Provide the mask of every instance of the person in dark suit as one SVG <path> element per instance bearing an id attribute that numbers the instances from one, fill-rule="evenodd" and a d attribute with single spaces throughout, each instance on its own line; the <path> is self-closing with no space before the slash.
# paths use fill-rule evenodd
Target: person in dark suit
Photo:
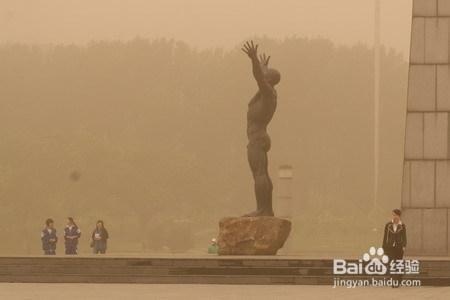
<path id="1" fill-rule="evenodd" d="M 41 235 L 42 246 L 45 255 L 55 255 L 56 253 L 56 246 L 58 239 L 56 233 L 56 229 L 54 229 L 54 221 L 50 218 L 46 220 L 46 227 L 42 230 Z"/>
<path id="2" fill-rule="evenodd" d="M 402 260 L 407 243 L 406 225 L 401 221 L 401 210 L 395 208 L 392 212 L 392 220 L 385 225 L 382 249 L 383 248 L 384 252 L 389 258 L 389 263 L 393 260 Z M 396 280 L 396 287 L 398 287 L 401 279 L 401 275 L 397 275 L 390 277 Z"/>
<path id="3" fill-rule="evenodd" d="M 81 235 L 81 231 L 80 230 L 74 221 L 73 217 L 69 217 L 67 225 L 64 231 L 65 245 L 65 254 L 68 255 L 75 255 L 77 254 L 77 250 L 78 240 L 79 239 Z"/>
<path id="4" fill-rule="evenodd" d="M 104 223 L 102 220 L 98 220 L 96 224 L 96 227 L 92 233 L 92 240 L 91 245 L 93 249 L 93 253 L 96 254 L 101 253 L 99 254 L 104 254 L 106 253 L 107 245 L 107 241 L 109 238 L 109 234 L 105 227 L 104 228 Z"/>

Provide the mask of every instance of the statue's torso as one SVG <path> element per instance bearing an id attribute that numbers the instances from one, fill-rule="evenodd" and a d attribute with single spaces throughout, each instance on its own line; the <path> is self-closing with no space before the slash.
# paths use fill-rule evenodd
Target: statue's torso
<path id="1" fill-rule="evenodd" d="M 267 127 L 271 120 L 275 112 L 277 104 L 277 94 L 274 88 L 272 93 L 263 93 L 260 91 L 258 91 L 248 104 L 247 121 L 247 135 L 250 142 L 267 136 Z"/>

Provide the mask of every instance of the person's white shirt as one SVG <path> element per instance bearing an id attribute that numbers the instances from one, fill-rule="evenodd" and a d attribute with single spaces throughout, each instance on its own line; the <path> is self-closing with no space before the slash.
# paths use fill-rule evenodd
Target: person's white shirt
<path id="1" fill-rule="evenodd" d="M 394 232 L 397 232 L 398 225 L 402 225 L 402 223 L 400 220 L 398 223 L 394 223 L 394 222 L 392 219 L 393 227 Z"/>

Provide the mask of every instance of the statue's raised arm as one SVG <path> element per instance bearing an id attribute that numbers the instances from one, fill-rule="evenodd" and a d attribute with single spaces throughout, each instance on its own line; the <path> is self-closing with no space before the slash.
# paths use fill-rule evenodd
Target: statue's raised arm
<path id="1" fill-rule="evenodd" d="M 268 64 L 271 56 L 268 57 L 264 54 L 260 56 L 261 62 L 258 58 L 258 44 L 254 44 L 253 41 L 248 41 L 243 45 L 242 51 L 248 55 L 252 62 L 252 68 L 254 77 L 256 81 L 261 92 L 271 92 L 272 89 L 270 84 L 267 81 L 266 75 L 268 71 Z"/>

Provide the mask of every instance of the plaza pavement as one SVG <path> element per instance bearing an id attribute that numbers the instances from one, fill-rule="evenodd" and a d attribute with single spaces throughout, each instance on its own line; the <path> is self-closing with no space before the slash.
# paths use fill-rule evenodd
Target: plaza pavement
<path id="1" fill-rule="evenodd" d="M 385 287 L 381 288 L 369 287 L 363 287 L 350 289 L 346 288 L 333 288 L 329 286 L 315 286 L 247 285 L 181 285 L 101 284 L 72 284 L 0 283 L 0 300 L 7 300 L 91 300 L 142 300 L 190 299 L 201 300 L 262 300 L 266 299 L 280 300 L 295 299 L 320 300 L 325 299 L 368 300 L 372 299 L 381 300 L 385 299 L 406 300 L 418 300 L 422 299 L 445 300 L 450 299 L 450 287 L 419 287 L 394 289 Z"/>

